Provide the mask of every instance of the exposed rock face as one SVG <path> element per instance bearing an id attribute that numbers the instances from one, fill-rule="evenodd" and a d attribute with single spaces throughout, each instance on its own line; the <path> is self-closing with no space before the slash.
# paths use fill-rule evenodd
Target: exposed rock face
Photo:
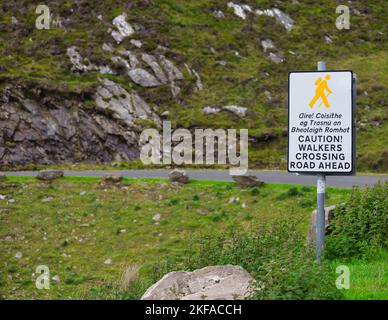
<path id="1" fill-rule="evenodd" d="M 0 96 L 0 148 L 0 165 L 21 165 L 30 163 L 41 164 L 51 164 L 55 163 L 83 161 L 96 163 L 113 161 L 117 157 L 130 160 L 138 156 L 138 146 L 136 135 L 123 123 L 115 121 L 110 114 L 85 107 L 85 95 L 93 93 L 85 92 L 81 94 L 63 92 L 56 88 L 36 88 L 30 85 L 26 88 L 9 85 Z M 112 94 L 105 91 L 106 95 Z"/>
<path id="2" fill-rule="evenodd" d="M 176 182 L 184 184 L 188 183 L 189 179 L 189 178 L 186 172 L 182 170 L 176 169 L 169 173 L 169 177 L 172 182 Z"/>
<path id="3" fill-rule="evenodd" d="M 241 176 L 233 175 L 232 177 L 235 182 L 237 185 L 238 186 L 242 188 L 248 188 L 261 186 L 265 183 L 264 182 L 260 180 L 255 176 L 251 176 L 245 175 L 247 176 Z"/>
<path id="4" fill-rule="evenodd" d="M 224 266 L 210 266 L 190 272 L 178 271 L 180 272 L 171 272 L 167 274 L 160 280 L 148 289 L 141 299 L 144 300 L 240 300 L 249 296 L 250 292 L 250 287 L 254 282 L 253 277 L 245 270 L 241 266 L 226 265 Z"/>
<path id="5" fill-rule="evenodd" d="M 316 216 L 317 212 L 315 209 L 312 214 L 308 236 L 307 238 L 309 242 L 314 242 L 316 239 Z M 333 218 L 333 213 L 336 207 L 335 205 L 331 205 L 333 206 L 326 207 L 325 210 L 325 230 L 329 227 L 331 222 Z"/>
<path id="6" fill-rule="evenodd" d="M 42 170 L 38 172 L 37 179 L 45 181 L 52 181 L 61 177 L 63 177 L 64 173 L 63 171 L 59 170 Z"/>
<path id="7" fill-rule="evenodd" d="M 108 110 L 113 113 L 113 118 L 123 121 L 130 129 L 136 127 L 134 122 L 137 118 L 144 119 L 152 119 L 156 125 L 159 126 L 161 122 L 158 116 L 152 109 L 138 94 L 134 92 L 130 94 L 118 84 L 108 79 L 102 79 L 102 86 L 98 87 L 95 97 L 96 106 L 102 110 Z"/>

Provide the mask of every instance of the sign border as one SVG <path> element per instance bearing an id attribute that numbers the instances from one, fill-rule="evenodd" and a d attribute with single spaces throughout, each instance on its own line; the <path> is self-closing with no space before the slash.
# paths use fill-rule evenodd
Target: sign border
<path id="1" fill-rule="evenodd" d="M 309 70 L 307 71 L 292 71 L 288 72 L 288 129 L 287 134 L 288 138 L 287 153 L 287 172 L 296 174 L 305 175 L 311 175 L 324 174 L 330 176 L 348 176 L 355 175 L 356 171 L 356 142 L 355 113 L 355 98 L 356 98 L 354 74 L 352 70 L 326 70 L 322 71 L 314 70 Z M 352 116 L 351 123 L 351 137 L 352 141 L 351 146 L 351 170 L 348 172 L 341 172 L 313 171 L 293 171 L 289 170 L 290 136 L 290 77 L 292 73 L 331 73 L 334 72 L 350 72 L 351 76 L 351 112 Z"/>

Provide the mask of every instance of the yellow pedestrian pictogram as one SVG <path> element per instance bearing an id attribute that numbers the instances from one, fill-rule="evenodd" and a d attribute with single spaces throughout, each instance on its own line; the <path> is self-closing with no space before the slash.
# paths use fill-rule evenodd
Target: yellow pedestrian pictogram
<path id="1" fill-rule="evenodd" d="M 315 95 L 309 104 L 310 108 L 314 108 L 313 107 L 320 97 L 322 101 L 319 106 L 320 107 L 323 103 L 327 109 L 331 106 L 330 105 L 327 99 L 329 95 L 333 93 L 328 86 L 328 85 L 327 81 L 331 79 L 330 75 L 326 75 L 324 80 L 323 81 L 321 77 L 316 80 L 315 84 L 317 87 L 315 93 Z M 325 90 L 327 92 L 327 96 L 325 92 Z"/>

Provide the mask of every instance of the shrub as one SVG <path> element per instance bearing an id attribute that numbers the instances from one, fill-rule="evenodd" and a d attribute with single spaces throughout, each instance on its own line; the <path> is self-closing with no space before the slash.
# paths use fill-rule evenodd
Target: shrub
<path id="1" fill-rule="evenodd" d="M 210 234 L 195 240 L 181 262 L 176 262 L 168 271 L 175 270 L 193 270 L 211 265 L 223 265 L 228 264 L 239 265 L 246 269 L 256 279 L 256 283 L 253 287 L 253 293 L 250 299 L 336 299 L 341 297 L 341 293 L 335 287 L 335 274 L 325 262 L 318 264 L 315 260 L 314 250 L 305 244 L 305 239 L 296 221 L 291 222 L 287 221 L 278 221 L 268 226 L 263 226 L 251 231 L 243 230 L 239 231 L 233 230 Z"/>
<path id="2" fill-rule="evenodd" d="M 326 255 L 331 258 L 336 257 L 344 257 L 361 256 L 369 253 L 369 252 L 383 248 L 388 248 L 388 181 L 384 184 L 379 184 L 372 188 L 361 189 L 354 189 L 350 199 L 335 210 L 334 217 L 329 230 L 330 234 L 327 239 Z"/>

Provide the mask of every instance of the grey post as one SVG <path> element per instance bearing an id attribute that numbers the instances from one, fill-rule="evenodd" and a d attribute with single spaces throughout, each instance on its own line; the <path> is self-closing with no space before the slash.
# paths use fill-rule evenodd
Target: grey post
<path id="1" fill-rule="evenodd" d="M 325 196 L 326 182 L 326 178 L 325 174 L 318 174 L 317 179 L 317 203 L 316 226 L 316 251 L 317 259 L 320 260 L 324 248 L 325 232 Z M 318 71 L 326 71 L 326 63 L 323 61 L 318 61 Z"/>

